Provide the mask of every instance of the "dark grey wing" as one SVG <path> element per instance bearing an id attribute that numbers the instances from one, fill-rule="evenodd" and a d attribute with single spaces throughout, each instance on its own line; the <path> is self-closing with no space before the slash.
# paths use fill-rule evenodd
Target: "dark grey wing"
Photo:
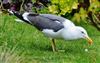
<path id="1" fill-rule="evenodd" d="M 63 18 L 63 17 L 51 14 L 40 14 L 40 16 L 47 18 L 53 21 L 57 21 L 61 23 L 65 21 L 66 19 L 67 18 Z"/>
<path id="2" fill-rule="evenodd" d="M 60 22 L 53 21 L 53 20 L 43 16 L 39 15 L 33 16 L 35 15 L 29 14 L 27 17 L 30 22 L 38 29 L 42 31 L 44 29 L 51 29 L 55 32 L 59 31 L 60 29 L 64 28 L 63 24 L 59 23 Z"/>

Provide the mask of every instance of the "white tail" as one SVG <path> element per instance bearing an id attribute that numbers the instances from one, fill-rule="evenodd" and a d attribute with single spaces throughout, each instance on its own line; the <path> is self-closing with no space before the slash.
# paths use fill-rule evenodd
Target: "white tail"
<path id="1" fill-rule="evenodd" d="M 8 12 L 12 14 L 14 14 L 12 10 L 8 9 Z"/>
<path id="2" fill-rule="evenodd" d="M 23 22 L 23 21 L 19 19 L 15 19 L 16 22 Z"/>

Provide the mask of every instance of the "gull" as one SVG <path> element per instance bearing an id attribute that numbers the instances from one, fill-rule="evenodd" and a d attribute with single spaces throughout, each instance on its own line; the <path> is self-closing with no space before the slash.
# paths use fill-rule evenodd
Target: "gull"
<path id="1" fill-rule="evenodd" d="M 63 17 L 51 14 L 40 14 L 29 12 L 20 13 L 20 12 L 9 10 L 10 14 L 11 13 L 24 22 L 25 22 L 35 27 L 40 31 L 47 37 L 52 39 L 51 43 L 52 47 L 52 49 L 54 52 L 57 51 L 55 42 L 55 38 L 56 39 L 71 40 L 80 39 L 82 38 L 87 40 L 89 44 L 92 44 L 93 43 L 92 39 L 88 36 L 87 32 L 84 28 L 80 26 L 76 26 L 73 22 Z"/>

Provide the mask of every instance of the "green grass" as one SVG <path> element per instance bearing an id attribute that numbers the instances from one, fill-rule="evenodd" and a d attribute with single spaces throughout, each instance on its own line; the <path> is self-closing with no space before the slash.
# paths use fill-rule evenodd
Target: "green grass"
<path id="1" fill-rule="evenodd" d="M 58 49 L 62 49 L 66 51 L 62 52 L 52 52 L 51 45 L 49 38 L 44 37 L 44 35 L 35 28 L 34 27 L 29 25 L 25 23 L 21 23 L 17 22 L 14 21 L 15 17 L 14 16 L 4 15 L 0 15 L 0 63 L 11 63 L 12 60 L 12 63 L 100 63 L 100 32 L 98 31 L 92 26 L 88 24 L 84 24 L 80 26 L 82 26 L 86 29 L 89 34 L 89 35 L 93 40 L 94 42 L 92 46 L 89 46 L 86 40 L 81 39 L 79 40 L 71 41 L 57 40 L 56 44 Z M 90 50 L 87 52 L 85 52 L 84 49 L 87 48 Z M 8 58 L 10 59 L 7 59 Z"/>

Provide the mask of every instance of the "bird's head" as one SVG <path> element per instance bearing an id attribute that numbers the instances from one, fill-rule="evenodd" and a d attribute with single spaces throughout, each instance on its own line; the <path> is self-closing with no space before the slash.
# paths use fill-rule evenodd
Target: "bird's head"
<path id="1" fill-rule="evenodd" d="M 79 37 L 87 40 L 89 44 L 92 44 L 94 42 L 92 40 L 88 35 L 86 31 L 83 27 L 76 26 L 76 29 L 78 32 Z"/>

